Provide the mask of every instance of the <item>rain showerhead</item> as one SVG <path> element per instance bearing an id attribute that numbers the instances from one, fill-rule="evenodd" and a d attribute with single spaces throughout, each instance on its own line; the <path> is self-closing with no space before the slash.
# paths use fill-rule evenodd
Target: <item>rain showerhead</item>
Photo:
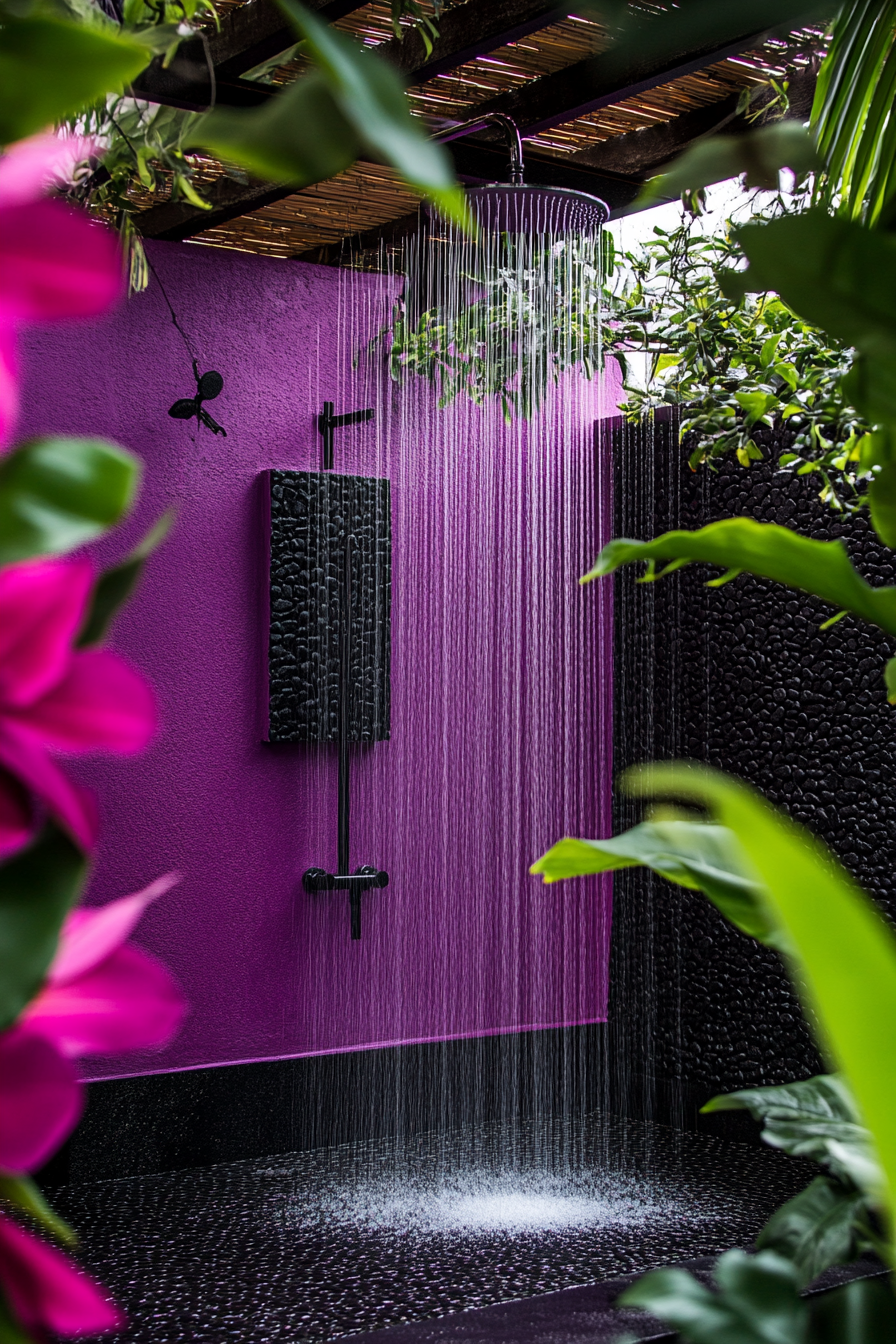
<path id="1" fill-rule="evenodd" d="M 524 184 L 522 140 L 516 123 L 505 114 L 485 113 L 480 117 L 449 127 L 436 137 L 445 143 L 491 126 L 497 127 L 507 138 L 510 161 L 510 179 L 508 183 L 494 183 L 466 189 L 466 195 L 480 228 L 487 231 L 516 235 L 529 234 L 565 235 L 593 233 L 609 219 L 609 208 L 602 200 L 589 194 L 569 189 Z"/>
<path id="2" fill-rule="evenodd" d="M 609 217 L 609 208 L 602 200 L 588 194 L 565 188 L 554 188 L 535 185 L 517 185 L 496 183 L 467 189 L 466 196 L 481 229 L 510 234 L 580 235 L 594 233 Z"/>

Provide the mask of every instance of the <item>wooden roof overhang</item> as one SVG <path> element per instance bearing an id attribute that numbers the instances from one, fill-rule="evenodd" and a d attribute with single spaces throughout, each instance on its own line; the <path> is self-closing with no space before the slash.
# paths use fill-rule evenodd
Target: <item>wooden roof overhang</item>
<path id="1" fill-rule="evenodd" d="M 527 180 L 600 195 L 616 213 L 631 205 L 643 181 L 694 139 L 720 127 L 746 129 L 736 105 L 744 87 L 789 72 L 796 114 L 807 114 L 822 29 L 806 22 L 806 0 L 756 0 L 748 28 L 725 0 L 703 7 L 699 35 L 681 39 L 680 9 L 638 0 L 629 3 L 647 16 L 636 57 L 615 51 L 605 27 L 571 5 L 548 4 L 543 0 L 455 0 L 443 8 L 438 39 L 430 52 L 412 27 L 397 41 L 392 34 L 388 0 L 309 0 L 321 16 L 385 54 L 405 75 L 412 110 L 437 130 L 481 112 L 505 112 L 517 121 L 525 139 Z M 337 178 L 302 190 L 261 182 L 237 182 L 210 159 L 199 164 L 198 176 L 213 208 L 204 212 L 184 202 L 161 201 L 141 210 L 136 219 L 144 237 L 198 242 L 279 256 L 337 263 L 346 258 L 346 238 L 358 249 L 400 232 L 416 214 L 417 200 L 389 168 L 362 160 Z M 145 100 L 201 111 L 210 105 L 258 106 L 303 72 L 303 62 L 287 59 L 295 38 L 275 0 L 222 0 L 220 29 L 184 45 L 170 67 L 152 64 L 132 92 Z M 490 131 L 449 143 L 458 176 L 465 181 L 504 180 L 507 152 Z M 285 61 L 261 82 L 251 73 L 285 52 Z"/>

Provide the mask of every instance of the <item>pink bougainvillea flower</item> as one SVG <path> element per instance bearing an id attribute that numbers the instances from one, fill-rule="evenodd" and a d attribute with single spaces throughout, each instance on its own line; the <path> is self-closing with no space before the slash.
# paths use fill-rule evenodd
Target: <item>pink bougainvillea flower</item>
<path id="1" fill-rule="evenodd" d="M 0 1035 L 0 1169 L 19 1173 L 40 1167 L 76 1123 L 81 1109 L 81 1087 L 72 1060 L 87 1053 L 105 1053 L 165 1044 L 177 1031 L 186 1009 L 183 993 L 160 962 L 126 941 L 148 904 L 169 890 L 180 878 L 169 873 L 138 893 L 100 907 L 76 910 L 68 916 L 44 986 L 11 1029 Z"/>
<path id="2" fill-rule="evenodd" d="M 147 683 L 119 655 L 104 649 L 78 649 L 73 645 L 83 624 L 96 573 L 88 559 L 30 561 L 0 569 L 0 853 L 22 842 L 23 823 L 21 792 L 10 786 L 9 775 L 30 791 L 83 848 L 91 848 L 95 840 L 96 820 L 91 796 L 68 779 L 54 758 L 57 753 L 82 753 L 101 749 L 125 754 L 144 748 L 155 727 L 154 701 Z"/>
<path id="3" fill-rule="evenodd" d="M 22 1028 L 51 1042 L 63 1056 L 71 1058 L 88 1053 L 109 1053 L 168 1042 L 177 1029 L 185 1012 L 184 996 L 166 968 L 145 952 L 125 942 L 148 905 L 180 881 L 178 874 L 167 874 L 141 892 L 94 909 L 78 909 L 68 916 L 45 986 L 18 1020 Z"/>
<path id="4" fill-rule="evenodd" d="M 52 1043 L 16 1025 L 0 1035 L 0 1169 L 20 1173 L 40 1167 L 64 1140 L 78 1122 L 83 1105 L 82 1091 L 74 1065 L 58 1051 Z"/>
<path id="5" fill-rule="evenodd" d="M 107 1297 L 101 1286 L 81 1271 L 59 1250 L 35 1237 L 9 1218 L 0 1213 L 0 1286 L 13 1313 L 24 1328 L 44 1339 L 47 1332 L 55 1336 L 78 1337 L 122 1328 L 126 1323 L 125 1317 Z"/>
<path id="6" fill-rule="evenodd" d="M 66 179 L 75 164 L 93 150 L 92 142 L 46 134 L 12 146 L 0 159 L 0 447 L 7 443 L 18 409 L 15 334 L 20 324 L 99 316 L 123 295 L 124 279 L 120 248 L 115 234 L 82 211 L 44 194 L 51 186 Z"/>

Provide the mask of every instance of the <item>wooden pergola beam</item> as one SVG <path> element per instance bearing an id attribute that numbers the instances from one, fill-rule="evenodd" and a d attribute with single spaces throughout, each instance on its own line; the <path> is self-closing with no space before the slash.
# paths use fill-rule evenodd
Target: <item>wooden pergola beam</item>
<path id="1" fill-rule="evenodd" d="M 401 38 L 382 45 L 377 50 L 407 75 L 412 85 L 422 84 L 435 76 L 545 28 L 567 17 L 575 5 L 550 3 L 546 0 L 468 0 L 465 4 L 446 11 L 439 20 L 439 34 L 429 54 L 419 28 L 409 28 Z"/>
<path id="2" fill-rule="evenodd" d="M 169 241 L 183 241 L 209 229 L 214 228 L 293 194 L 294 188 L 263 182 L 251 181 L 248 185 L 223 176 L 204 191 L 211 209 L 201 210 L 186 201 L 166 201 L 134 215 L 135 224 L 143 237 Z"/>
<path id="3" fill-rule="evenodd" d="M 296 188 L 284 185 L 256 182 L 244 185 L 229 178 L 220 178 L 205 192 L 212 209 L 203 212 L 187 202 L 165 202 L 137 214 L 135 221 L 143 237 L 171 241 L 182 241 L 293 194 Z M 587 164 L 578 164 L 545 155 L 527 155 L 527 179 L 533 183 L 581 191 L 600 197 L 614 210 L 623 209 L 633 201 L 640 187 L 640 178 L 599 170 Z M 458 177 L 471 182 L 500 181 L 506 179 L 507 157 L 503 149 L 494 145 L 478 145 L 458 140 L 447 147 L 453 156 Z"/>
<path id="4" fill-rule="evenodd" d="M 754 122 L 738 112 L 739 95 L 734 95 L 649 127 L 611 137 L 580 150 L 563 161 L 570 164 L 588 166 L 602 172 L 636 175 L 642 178 L 656 173 L 697 139 L 721 131 L 727 134 L 745 134 L 754 128 Z M 810 115 L 816 83 L 816 72 L 806 69 L 790 77 L 788 91 L 789 103 L 788 120 L 806 121 Z M 773 94 L 769 91 L 763 93 L 751 106 L 751 113 L 761 112 L 764 106 L 772 101 Z"/>

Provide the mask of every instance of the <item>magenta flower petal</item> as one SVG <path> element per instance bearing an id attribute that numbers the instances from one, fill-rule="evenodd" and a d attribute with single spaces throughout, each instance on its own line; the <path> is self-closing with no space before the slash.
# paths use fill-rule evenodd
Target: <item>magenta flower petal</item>
<path id="1" fill-rule="evenodd" d="M 16 713 L 13 721 L 37 733 L 50 748 L 73 751 L 102 749 L 125 753 L 138 751 L 147 745 L 157 724 L 154 697 L 146 681 L 117 654 L 104 650 L 86 650 L 72 654 L 65 678 L 39 701 Z"/>
<path id="2" fill-rule="evenodd" d="M 98 154 L 98 143 L 95 139 L 76 136 L 61 136 L 49 130 L 9 146 L 0 159 L 0 207 L 22 204 L 38 199 L 53 187 L 69 183 L 78 164 Z"/>
<path id="3" fill-rule="evenodd" d="M 34 829 L 34 824 L 27 803 L 27 798 L 15 779 L 0 768 L 0 862 L 23 846 L 29 840 Z"/>
<path id="4" fill-rule="evenodd" d="M 53 985 L 64 985 L 97 966 L 126 941 L 150 903 L 166 893 L 181 880 L 178 873 L 169 873 L 156 880 L 141 892 L 118 899 L 100 907 L 76 909 L 69 914 L 64 925 L 58 949 L 48 974 L 48 982 Z"/>
<path id="5" fill-rule="evenodd" d="M 179 1027 L 186 1008 L 185 998 L 170 973 L 156 960 L 133 946 L 121 946 L 98 966 L 66 984 L 48 984 L 28 1007 L 21 1020 L 30 1032 L 37 1032 L 53 1043 L 60 1052 L 72 1057 L 87 1053 L 106 1053 L 165 1044 Z"/>
<path id="6" fill-rule="evenodd" d="M 94 567 L 87 559 L 62 562 L 44 561 L 22 563 L 0 569 L 0 706 L 22 707 L 32 704 L 59 683 L 67 673 L 72 658 L 71 647 L 83 623 L 94 579 Z"/>
<path id="7" fill-rule="evenodd" d="M 90 851 L 96 842 L 97 818 L 91 795 L 68 779 L 51 758 L 36 733 L 0 715 L 0 765 L 19 780 L 41 800 L 53 816 L 82 848 Z"/>
<path id="8" fill-rule="evenodd" d="M 82 1091 L 72 1064 L 43 1036 L 30 1033 L 18 1025 L 0 1035 L 0 1082 L 2 1086 L 2 1103 L 0 1107 L 0 1169 L 15 1172 L 24 1172 L 40 1166 L 61 1143 L 77 1122 L 82 1106 Z"/>
<path id="9" fill-rule="evenodd" d="M 0 319 L 0 449 L 8 442 L 17 416 L 19 403 L 17 381 L 17 366 L 14 328 Z"/>
<path id="10" fill-rule="evenodd" d="M 45 1330 L 64 1337 L 77 1337 L 123 1328 L 127 1319 L 108 1298 L 101 1286 L 81 1271 L 61 1252 L 30 1234 L 7 1217 L 0 1215 L 0 1283 L 13 1313 L 26 1329 L 43 1335 Z"/>
<path id="11" fill-rule="evenodd" d="M 103 225 L 90 220 L 86 214 L 56 200 L 41 200 L 0 209 L 0 317 L 5 322 L 37 321 L 99 316 L 121 297 L 124 291 L 124 272 L 117 237 Z"/>

